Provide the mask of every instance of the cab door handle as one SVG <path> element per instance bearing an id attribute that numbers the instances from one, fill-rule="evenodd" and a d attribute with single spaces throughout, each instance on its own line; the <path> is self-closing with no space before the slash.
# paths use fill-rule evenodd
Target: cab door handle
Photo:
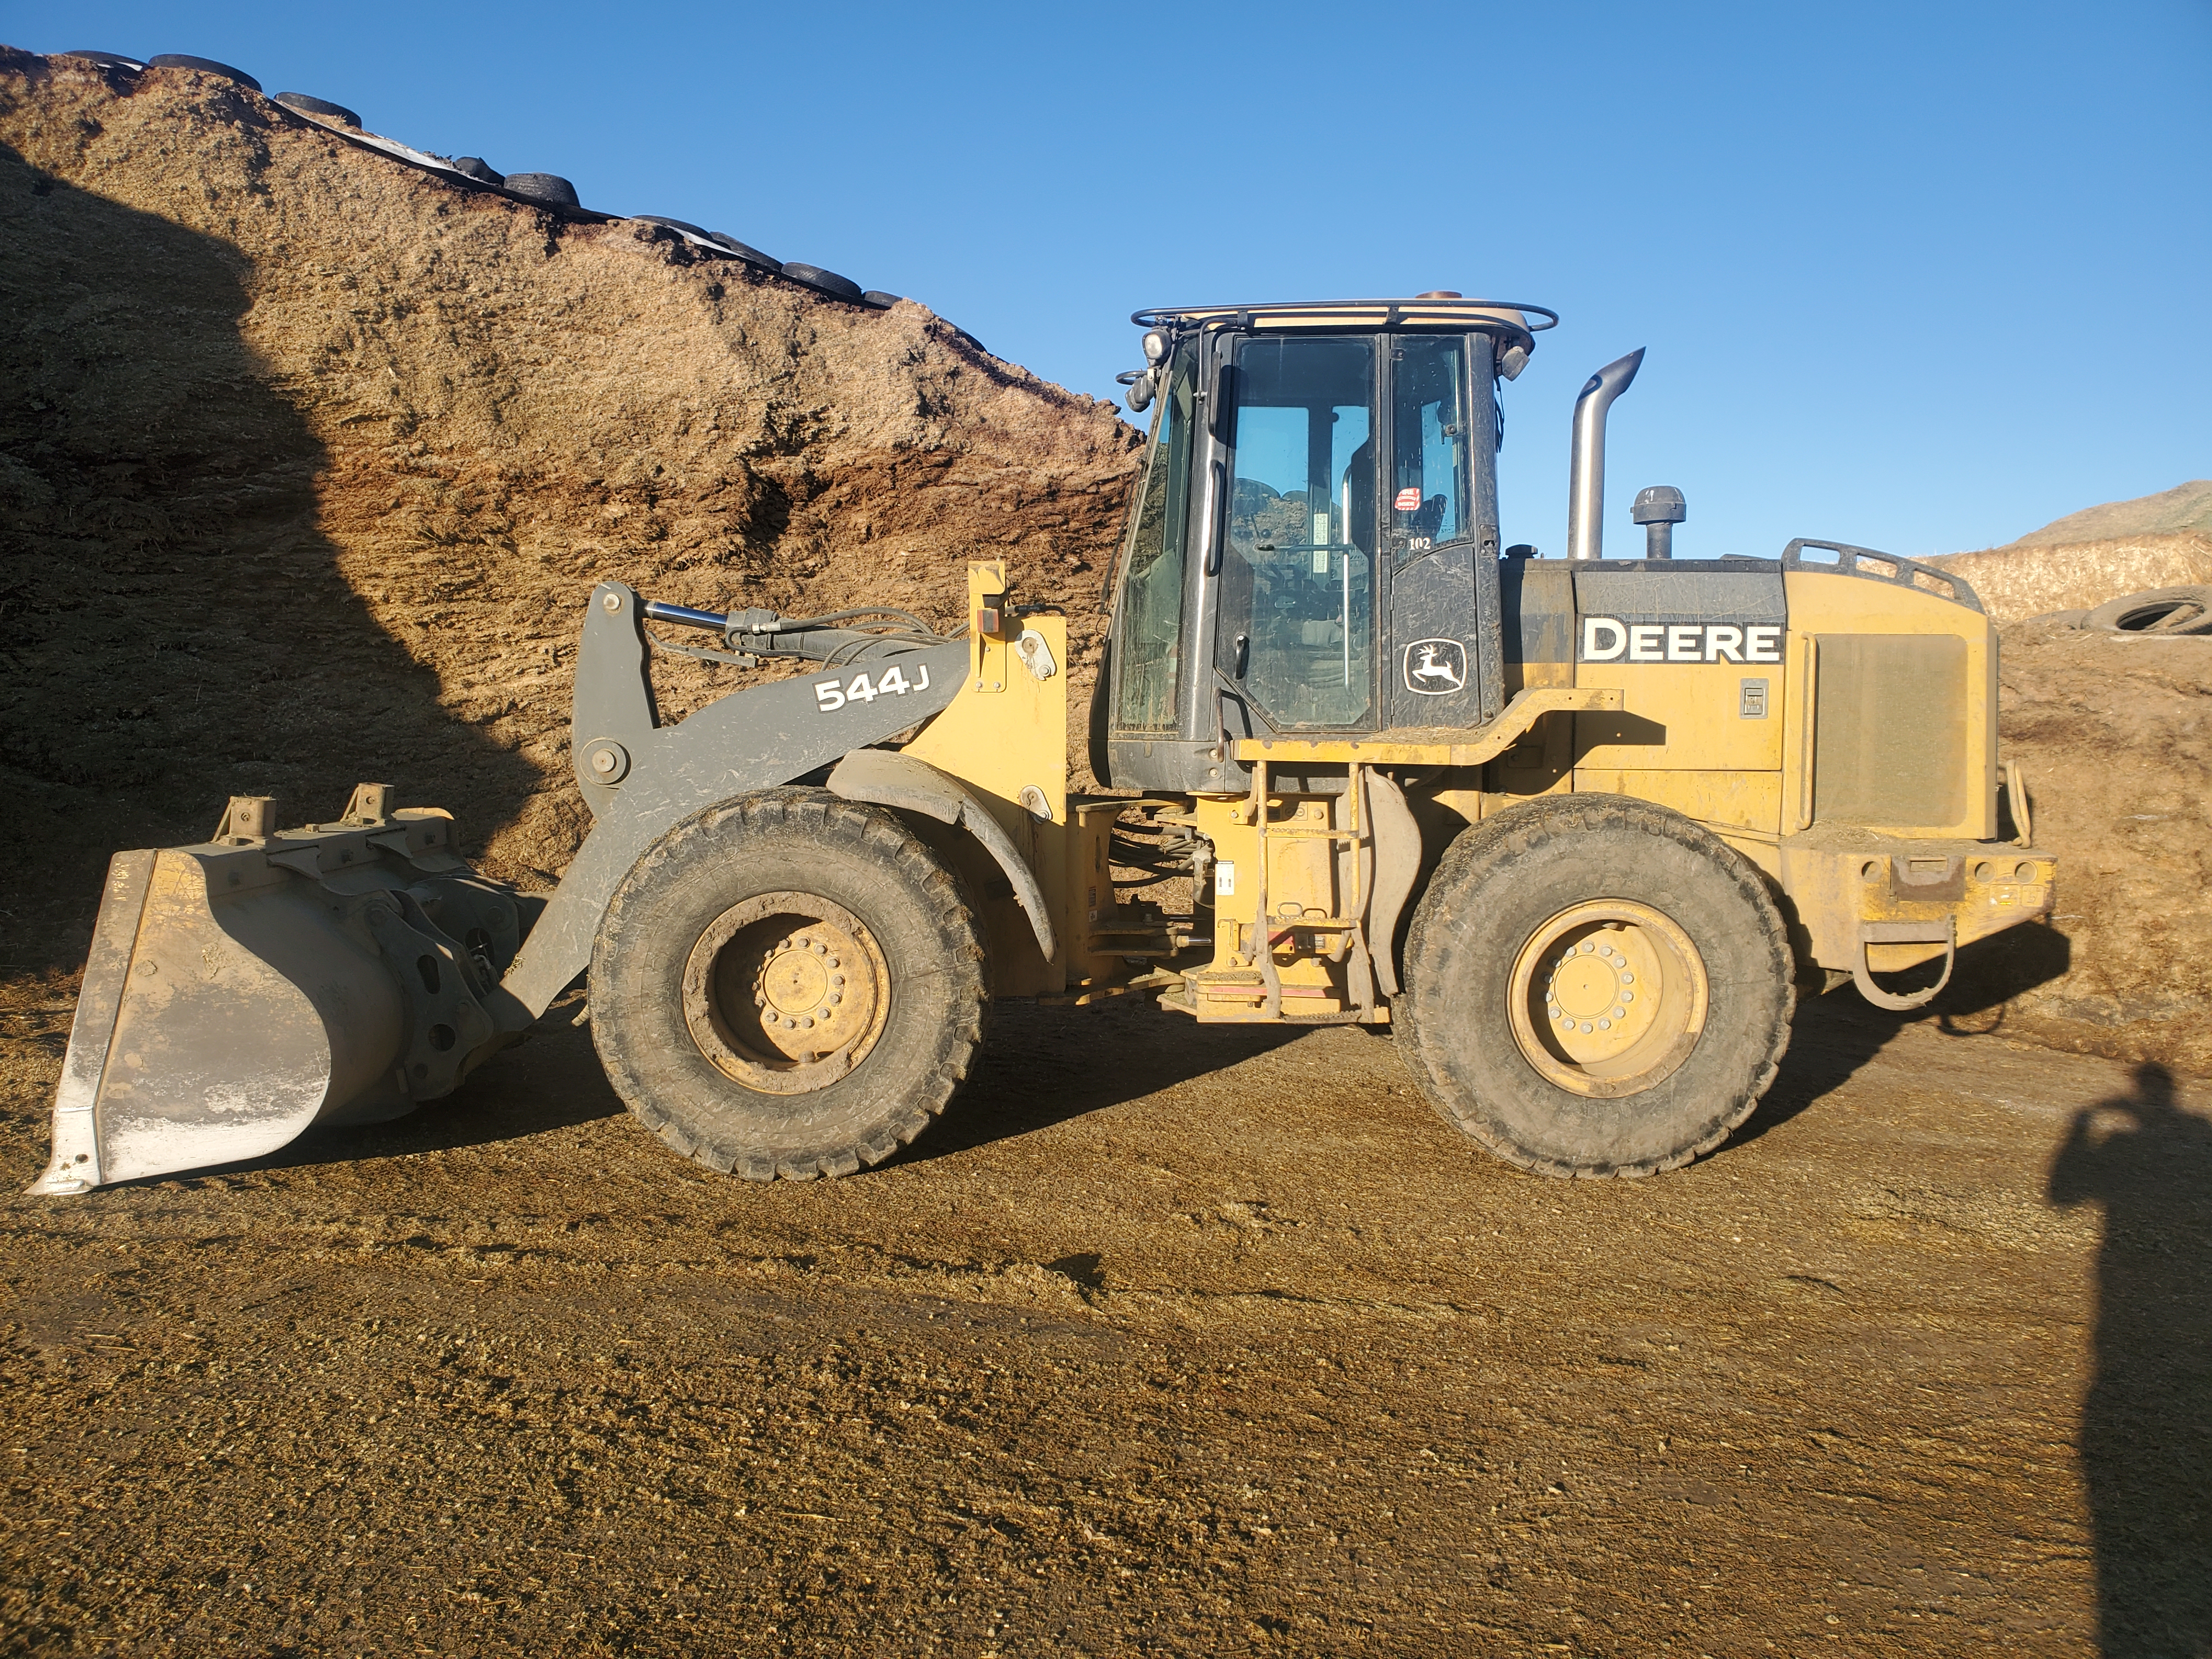
<path id="1" fill-rule="evenodd" d="M 1220 507 L 1224 492 L 1224 469 L 1222 462 L 1216 460 L 1210 464 L 1208 487 L 1202 520 L 1203 532 L 1208 538 L 1203 574 L 1210 577 L 1219 574 L 1225 531 L 1222 523 Z"/>

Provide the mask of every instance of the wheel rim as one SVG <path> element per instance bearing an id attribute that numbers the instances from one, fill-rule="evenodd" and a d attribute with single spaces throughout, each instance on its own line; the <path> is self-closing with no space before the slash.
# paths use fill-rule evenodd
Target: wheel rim
<path id="1" fill-rule="evenodd" d="M 1685 930 L 1652 907 L 1630 901 L 1599 900 L 1577 905 L 1552 917 L 1532 933 L 1516 957 L 1509 994 L 1511 1028 L 1522 1055 L 1538 1073 L 1559 1087 L 1595 1097 L 1616 1097 L 1650 1090 L 1679 1067 L 1692 1050 L 1706 1018 L 1710 988 L 1702 957 Z"/>
<path id="2" fill-rule="evenodd" d="M 852 1072 L 867 1055 L 884 1030 L 890 1002 L 888 966 L 872 933 L 850 911 L 816 895 L 778 891 L 755 896 L 724 912 L 702 932 L 687 958 L 681 991 L 687 1028 L 703 1056 L 732 1079 L 762 1093 L 800 1094 L 825 1087 Z"/>

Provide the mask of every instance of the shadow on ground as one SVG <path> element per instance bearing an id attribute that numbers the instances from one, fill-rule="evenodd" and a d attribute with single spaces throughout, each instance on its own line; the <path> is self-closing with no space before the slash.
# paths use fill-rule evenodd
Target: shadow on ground
<path id="1" fill-rule="evenodd" d="M 902 1162 L 924 1162 L 1030 1133 L 1227 1069 L 1302 1036 L 1297 1030 L 1251 1025 L 1206 1025 L 1158 1010 L 1147 997 L 1090 1009 L 1013 1006 L 997 1009 L 973 1077 L 946 1111 L 944 1121 L 900 1157 Z"/>
<path id="2" fill-rule="evenodd" d="M 2009 1001 L 2067 973 L 2071 949 L 2067 938 L 2047 926 L 2029 924 L 1977 942 L 1960 951 L 1953 978 L 1925 1009 L 1903 1013 L 1877 1009 L 1847 986 L 1817 997 L 1801 994 L 1790 1044 L 1773 1085 L 1729 1144 L 1745 1145 L 1788 1121 L 1843 1084 L 1876 1056 L 1898 1031 L 1912 1024 L 1928 1022 L 1947 1036 L 1962 1039 L 2002 1036 Z M 1890 988 L 1902 994 L 1934 982 L 1941 963 L 1930 963 L 1905 975 L 1884 976 Z"/>
<path id="3" fill-rule="evenodd" d="M 1018 1137 L 1227 1069 L 1299 1036 L 1300 1031 L 1257 1026 L 1197 1026 L 1145 1004 L 1079 1010 L 1013 1006 L 996 1011 L 973 1075 L 948 1106 L 941 1121 L 892 1163 L 922 1163 Z M 454 1094 L 386 1123 L 361 1127 L 316 1128 L 268 1158 L 157 1179 L 173 1182 L 243 1171 L 328 1165 L 508 1143 L 619 1115 L 625 1109 L 604 1074 L 586 1029 L 570 1025 L 558 1009 L 522 1045 L 494 1057 Z"/>

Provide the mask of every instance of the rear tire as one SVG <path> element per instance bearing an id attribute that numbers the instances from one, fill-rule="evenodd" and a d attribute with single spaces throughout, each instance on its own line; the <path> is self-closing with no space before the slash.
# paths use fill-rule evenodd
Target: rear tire
<path id="1" fill-rule="evenodd" d="M 356 129 L 362 128 L 362 120 L 358 113 L 347 107 L 307 94 L 294 92 L 281 92 L 274 95 L 274 101 L 298 113 L 319 120 L 335 119 Z"/>
<path id="2" fill-rule="evenodd" d="M 878 1163 L 926 1130 L 950 1098 L 981 1039 L 987 1002 L 984 951 L 973 908 L 955 872 L 890 813 L 815 790 L 766 791 L 714 807 L 678 825 L 642 855 L 611 898 L 594 945 L 589 1001 L 595 1042 L 613 1085 L 629 1109 L 678 1152 L 712 1168 L 761 1181 L 844 1175 Z"/>
<path id="3" fill-rule="evenodd" d="M 1632 1177 L 1676 1168 L 1721 1144 L 1771 1085 L 1787 1042 L 1795 994 L 1793 961 L 1780 915 L 1755 868 L 1710 832 L 1665 809 L 1620 797 L 1565 797 L 1516 806 L 1466 832 L 1449 848 L 1417 908 L 1407 936 L 1401 1051 L 1422 1091 L 1454 1127 L 1508 1162 L 1538 1174 L 1575 1178 Z"/>
<path id="4" fill-rule="evenodd" d="M 229 80 L 258 94 L 262 91 L 261 84 L 253 77 L 244 71 L 216 61 L 187 54 L 156 54 L 145 62 L 149 68 L 181 68 Z"/>

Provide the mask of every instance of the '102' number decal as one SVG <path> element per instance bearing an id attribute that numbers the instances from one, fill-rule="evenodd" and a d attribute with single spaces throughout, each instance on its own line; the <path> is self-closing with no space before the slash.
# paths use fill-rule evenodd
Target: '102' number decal
<path id="1" fill-rule="evenodd" d="M 917 665 L 918 680 L 909 682 L 900 666 L 895 665 L 884 672 L 880 678 L 872 682 L 866 672 L 860 673 L 845 684 L 832 678 L 815 681 L 813 688 L 820 712 L 832 712 L 851 702 L 872 703 L 878 696 L 902 696 L 910 691 L 927 691 L 931 682 L 927 665 Z"/>

